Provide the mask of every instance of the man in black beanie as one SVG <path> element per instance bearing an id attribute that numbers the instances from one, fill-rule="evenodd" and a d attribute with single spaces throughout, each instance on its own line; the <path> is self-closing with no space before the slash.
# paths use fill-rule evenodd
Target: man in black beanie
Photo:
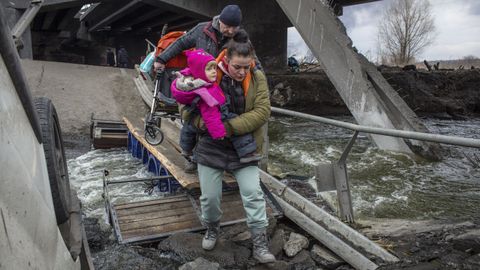
<path id="1" fill-rule="evenodd" d="M 168 61 L 182 52 L 191 48 L 202 49 L 215 57 L 217 57 L 221 49 L 231 37 L 235 35 L 240 28 L 240 25 L 242 21 L 242 13 L 238 5 L 228 5 L 223 8 L 221 13 L 213 18 L 212 21 L 200 23 L 193 28 L 180 38 L 173 43 L 157 57 L 154 66 L 155 70 L 164 69 L 165 65 Z"/>

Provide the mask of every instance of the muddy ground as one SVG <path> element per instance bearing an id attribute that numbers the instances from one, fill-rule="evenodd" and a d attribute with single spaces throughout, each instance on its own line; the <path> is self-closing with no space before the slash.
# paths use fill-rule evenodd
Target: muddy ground
<path id="1" fill-rule="evenodd" d="M 379 70 L 398 94 L 417 115 L 457 120 L 467 117 L 480 115 L 480 69 L 467 70 L 439 71 L 414 70 L 404 71 L 399 68 L 390 68 L 384 67 Z M 297 74 L 293 73 L 269 76 L 272 105 L 318 115 L 350 115 L 348 109 L 325 73 L 320 70 L 314 72 Z"/>

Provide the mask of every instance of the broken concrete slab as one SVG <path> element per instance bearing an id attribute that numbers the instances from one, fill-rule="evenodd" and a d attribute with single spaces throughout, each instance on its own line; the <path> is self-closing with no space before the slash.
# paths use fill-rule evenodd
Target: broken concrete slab
<path id="1" fill-rule="evenodd" d="M 309 244 L 309 243 L 308 239 L 304 236 L 303 235 L 292 232 L 289 237 L 289 240 L 284 244 L 283 248 L 287 256 L 292 257 L 296 255 L 303 249 L 307 248 Z"/>
<path id="2" fill-rule="evenodd" d="M 178 268 L 180 269 L 178 270 L 215 270 L 219 269 L 219 264 L 217 263 L 211 262 L 201 257 L 200 257 L 191 262 L 186 263 Z"/>
<path id="3" fill-rule="evenodd" d="M 303 250 L 295 256 L 288 264 L 289 265 L 289 269 L 317 269 L 315 262 L 311 257 L 308 251 L 304 250 Z"/>
<path id="4" fill-rule="evenodd" d="M 452 239 L 453 245 L 453 247 L 457 250 L 461 251 L 475 254 L 480 253 L 480 230 L 473 230 L 457 236 Z"/>
<path id="5" fill-rule="evenodd" d="M 251 252 L 248 248 L 235 244 L 233 241 L 222 238 L 218 239 L 216 246 L 212 251 L 206 251 L 201 246 L 203 235 L 195 233 L 179 233 L 171 236 L 164 240 L 158 245 L 158 249 L 165 252 L 172 252 L 181 258 L 186 262 L 192 261 L 197 258 L 202 257 L 210 261 L 218 262 L 221 267 L 232 267 L 246 261 L 250 256 Z"/>
<path id="6" fill-rule="evenodd" d="M 278 257 L 281 253 L 283 250 L 283 249 L 285 242 L 285 231 L 282 229 L 277 229 L 274 233 L 272 238 L 269 243 L 269 249 L 272 254 L 276 257 Z"/>
<path id="7" fill-rule="evenodd" d="M 343 260 L 326 249 L 320 246 L 315 244 L 312 248 L 310 254 L 313 260 L 323 267 L 327 269 L 335 269 L 341 265 L 346 263 Z"/>

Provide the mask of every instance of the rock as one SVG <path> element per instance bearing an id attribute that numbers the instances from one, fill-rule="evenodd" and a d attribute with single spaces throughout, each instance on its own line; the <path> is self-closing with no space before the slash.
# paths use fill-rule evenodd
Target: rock
<path id="1" fill-rule="evenodd" d="M 217 262 L 219 263 L 221 267 L 232 267 L 243 264 L 250 256 L 251 252 L 248 248 L 235 244 L 232 240 L 227 240 L 221 237 L 218 240 L 215 248 L 211 251 L 202 250 L 201 243 L 203 236 L 202 234 L 190 233 L 179 233 L 171 236 L 161 242 L 158 246 L 160 250 L 173 253 L 181 258 L 182 262 L 187 262 L 192 261 L 199 257 L 202 257 L 210 261 Z"/>
<path id="2" fill-rule="evenodd" d="M 157 250 L 153 249 L 141 248 L 124 245 L 116 245 L 103 251 L 93 254 L 93 261 L 96 269 L 113 270 L 128 270 L 132 269 L 141 270 L 173 270 L 178 269 L 178 265 L 173 261 L 166 258 L 162 258 Z"/>
<path id="3" fill-rule="evenodd" d="M 342 265 L 335 269 L 336 270 L 355 270 L 355 268 L 354 268 L 349 265 L 345 264 L 346 265 Z"/>
<path id="4" fill-rule="evenodd" d="M 100 251 L 104 249 L 108 245 L 112 244 L 112 242 L 109 238 L 112 234 L 110 226 L 104 230 L 103 230 L 97 218 L 85 218 L 83 221 L 86 233 L 89 246 L 92 252 Z"/>
<path id="5" fill-rule="evenodd" d="M 466 252 L 480 253 L 480 230 L 477 229 L 460 235 L 452 239 L 453 247 L 457 250 L 461 251 Z"/>
<path id="6" fill-rule="evenodd" d="M 247 269 L 251 270 L 290 270 L 289 265 L 287 262 L 283 261 L 275 261 L 275 262 L 267 264 L 257 264 L 254 266 L 250 268 Z"/>
<path id="7" fill-rule="evenodd" d="M 232 238 L 232 241 L 236 242 L 240 242 L 245 241 L 251 238 L 251 234 L 249 230 L 242 232 L 238 234 Z"/>
<path id="8" fill-rule="evenodd" d="M 283 247 L 285 243 L 285 233 L 283 229 L 277 229 L 274 233 L 274 234 L 271 240 L 270 239 L 269 248 L 270 252 L 276 257 L 278 257 L 281 253 L 283 249 Z"/>
<path id="9" fill-rule="evenodd" d="M 443 264 L 444 265 L 448 267 L 448 269 L 461 269 L 462 267 L 462 263 L 464 262 L 466 255 L 465 253 L 460 254 L 458 253 L 451 253 L 443 256 L 441 256 L 440 260 Z"/>
<path id="10" fill-rule="evenodd" d="M 480 254 L 476 254 L 476 255 L 470 257 L 464 262 L 463 267 L 466 270 L 476 270 L 480 269 Z"/>
<path id="11" fill-rule="evenodd" d="M 335 269 L 341 265 L 345 263 L 342 259 L 338 257 L 329 251 L 323 248 L 318 245 L 314 245 L 310 253 L 313 260 L 318 264 L 323 267 L 327 269 Z"/>
<path id="12" fill-rule="evenodd" d="M 303 250 L 295 256 L 288 264 L 288 269 L 295 270 L 312 269 L 316 269 L 316 265 L 314 261 L 310 256 L 309 252 L 305 250 Z"/>
<path id="13" fill-rule="evenodd" d="M 289 240 L 284 244 L 283 248 L 287 256 L 292 257 L 299 253 L 301 250 L 307 248 L 309 243 L 308 239 L 304 236 L 293 232 L 290 235 Z"/>
<path id="14" fill-rule="evenodd" d="M 219 269 L 219 264 L 217 263 L 213 263 L 201 257 L 200 257 L 191 262 L 189 262 L 179 267 L 179 270 L 215 270 Z"/>
<path id="15" fill-rule="evenodd" d="M 284 87 L 284 86 L 283 82 L 281 82 L 277 84 L 274 86 L 274 89 L 283 89 Z"/>

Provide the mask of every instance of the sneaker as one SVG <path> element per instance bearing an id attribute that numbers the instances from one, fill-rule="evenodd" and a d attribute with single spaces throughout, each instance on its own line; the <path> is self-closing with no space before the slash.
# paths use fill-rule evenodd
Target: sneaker
<path id="1" fill-rule="evenodd" d="M 258 154 L 254 152 L 252 153 L 240 158 L 240 163 L 248 163 L 256 161 L 260 161 L 262 159 L 262 155 Z"/>
<path id="2" fill-rule="evenodd" d="M 207 223 L 205 221 L 205 225 L 207 229 L 207 230 L 202 241 L 202 248 L 206 250 L 212 250 L 215 246 L 219 234 L 220 228 L 220 224 L 219 222 Z"/>

